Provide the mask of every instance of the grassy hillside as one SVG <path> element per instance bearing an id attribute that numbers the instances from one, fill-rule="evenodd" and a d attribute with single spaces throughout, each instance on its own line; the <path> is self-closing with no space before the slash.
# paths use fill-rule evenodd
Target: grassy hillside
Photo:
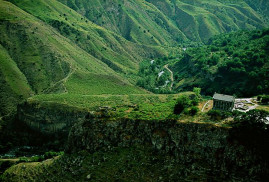
<path id="1" fill-rule="evenodd" d="M 173 113 L 175 104 L 178 97 L 183 94 L 186 95 L 191 95 L 191 92 L 186 92 L 179 94 L 168 95 L 160 94 L 159 95 L 153 94 L 141 94 L 119 95 L 90 95 L 68 94 L 45 94 L 32 97 L 26 100 L 28 104 L 34 107 L 51 109 L 52 110 L 55 108 L 60 108 L 65 111 L 67 110 L 84 111 L 94 111 L 99 112 L 101 108 L 107 107 L 110 114 L 114 118 L 127 118 L 149 120 L 153 120 L 166 119 L 174 114 Z"/>
<path id="2" fill-rule="evenodd" d="M 9 114 L 10 111 L 14 113 L 14 104 L 18 104 L 18 100 L 29 97 L 32 92 L 32 91 L 24 75 L 20 70 L 4 48 L 0 45 L 0 65 L 1 63 L 0 72 L 0 86 L 1 84 L 0 93 L 0 116 L 2 115 Z"/>
<path id="3" fill-rule="evenodd" d="M 245 0 L 245 2 L 249 4 L 249 6 L 253 8 L 254 10 L 258 12 L 265 17 L 265 19 L 269 20 L 268 19 L 269 13 L 269 2 L 266 0 Z"/>
<path id="4" fill-rule="evenodd" d="M 89 19 L 93 22 L 110 30 L 120 34 L 127 39 L 136 42 L 140 42 L 144 44 L 159 45 L 175 45 L 185 42 L 189 40 L 197 42 L 201 41 L 206 42 L 211 36 L 222 33 L 243 29 L 252 29 L 265 27 L 268 22 L 268 14 L 264 14 L 263 12 L 252 6 L 251 7 L 243 0 L 236 1 L 216 0 L 199 0 L 195 1 L 183 0 L 171 0 L 133 0 L 129 1 L 119 0 L 109 0 L 105 1 L 97 0 L 88 1 L 84 0 L 73 0 L 69 1 L 65 0 L 58 0 Z M 264 3 L 259 4 L 264 5 Z"/>
<path id="5" fill-rule="evenodd" d="M 146 92 L 131 85 L 128 81 L 122 78 L 115 70 L 131 78 L 136 68 L 137 63 L 142 57 L 137 54 L 138 59 L 135 62 L 129 51 L 124 51 L 127 49 L 140 50 L 142 48 L 132 43 L 118 43 L 124 39 L 99 27 L 91 23 L 88 27 L 84 21 L 81 26 L 85 26 L 85 29 L 80 28 L 80 32 L 86 32 L 85 35 L 93 34 L 93 41 L 90 45 L 86 43 L 82 45 L 88 46 L 92 45 L 97 47 L 101 55 L 100 46 L 114 46 L 114 49 L 119 49 L 118 53 L 111 48 L 107 48 L 108 52 L 103 54 L 111 58 L 108 59 L 97 56 L 81 46 L 72 39 L 73 33 L 69 36 L 63 35 L 56 29 L 50 26 L 49 22 L 52 21 L 49 17 L 55 17 L 52 11 L 56 7 L 61 9 L 65 12 L 56 14 L 59 16 L 71 11 L 67 7 L 55 6 L 51 5 L 46 7 L 45 1 L 36 1 L 30 6 L 30 1 L 20 2 L 34 12 L 38 10 L 34 16 L 14 5 L 5 1 L 1 1 L 0 6 L 0 32 L 1 38 L 0 42 L 1 70 L 1 103 L 1 114 L 7 114 L 13 110 L 18 102 L 32 94 L 48 93 L 52 92 L 56 93 L 67 92 L 85 94 L 113 94 L 144 93 Z M 80 15 L 73 11 L 74 17 L 70 15 L 71 23 L 66 20 L 65 24 L 72 24 L 72 19 L 79 18 L 80 20 Z M 114 42 L 111 43 L 102 36 L 95 32 L 108 34 Z M 153 52 L 158 53 L 157 49 L 152 48 Z M 78 24 L 77 27 L 69 30 L 75 30 L 79 29 Z M 56 1 L 50 1 L 49 3 L 59 3 Z M 112 55 L 114 54 L 121 54 L 122 56 Z M 119 42 L 115 40 L 119 37 Z M 38 19 L 42 16 L 43 20 Z M 44 8 L 44 11 L 38 8 Z M 142 55 L 144 51 L 140 51 Z M 50 6 L 50 9 L 45 9 Z M 84 30 L 89 27 L 89 30 Z"/>
<path id="6" fill-rule="evenodd" d="M 83 16 L 82 16 L 56 0 L 47 1 L 43 0 L 33 1 L 29 1 L 9 0 L 20 8 L 34 16 L 40 19 L 49 26 L 53 27 L 63 36 L 69 39 L 71 42 L 106 64 L 117 72 L 133 72 L 137 67 L 137 63 L 143 59 L 143 57 L 151 57 L 163 55 L 166 52 L 160 48 L 154 47 L 149 47 L 132 43 L 117 35 L 95 24 Z"/>
<path id="7" fill-rule="evenodd" d="M 135 42 L 139 42 L 144 44 L 157 45 L 168 45 L 172 43 L 181 42 L 187 40 L 181 31 L 160 11 L 153 5 L 145 1 L 132 0 L 128 1 L 116 0 L 103 1 L 97 0 L 90 1 L 84 0 L 75 1 L 59 0 L 62 2 L 72 8 L 86 17 L 93 22 L 110 30 L 120 34 L 128 40 Z"/>

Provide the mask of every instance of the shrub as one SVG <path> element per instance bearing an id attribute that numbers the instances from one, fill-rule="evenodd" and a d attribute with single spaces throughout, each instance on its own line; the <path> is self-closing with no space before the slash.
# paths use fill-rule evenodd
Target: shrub
<path id="1" fill-rule="evenodd" d="M 201 95 L 201 88 L 197 87 L 195 87 L 193 88 L 193 92 L 194 92 L 196 96 L 200 98 L 201 97 L 200 93 Z"/>
<path id="2" fill-rule="evenodd" d="M 194 106 L 192 106 L 189 111 L 189 115 L 193 116 L 197 114 L 199 110 L 198 107 Z"/>
<path id="3" fill-rule="evenodd" d="M 269 101 L 269 95 L 265 95 L 267 96 L 262 96 L 262 100 L 260 101 L 264 104 L 267 104 Z"/>
<path id="4" fill-rule="evenodd" d="M 237 115 L 238 115 L 239 110 L 237 113 L 237 111 L 233 112 L 218 110 L 211 110 L 206 114 L 210 116 L 212 120 L 219 120 L 223 119 Z"/>
<path id="5" fill-rule="evenodd" d="M 191 101 L 191 105 L 196 106 L 197 106 L 199 102 L 197 97 L 196 97 L 192 100 Z"/>
<path id="6" fill-rule="evenodd" d="M 19 162 L 28 162 L 29 161 L 28 158 L 24 157 L 20 157 L 19 160 Z"/>
<path id="7" fill-rule="evenodd" d="M 188 96 L 184 95 L 180 96 L 177 100 L 176 104 L 174 108 L 174 114 L 180 114 L 182 113 L 192 115 L 192 116 L 196 114 L 199 110 L 196 106 L 197 106 L 199 101 L 197 96 L 193 94 L 193 95 Z"/>
<path id="8" fill-rule="evenodd" d="M 178 114 L 182 113 L 182 111 L 186 108 L 187 108 L 191 105 L 191 101 L 188 96 L 184 95 L 181 95 L 177 100 L 177 102 L 174 108 L 174 114 Z"/>
<path id="9" fill-rule="evenodd" d="M 216 120 L 220 120 L 221 118 L 221 111 L 217 110 L 210 110 L 207 114 L 212 118 L 210 119 Z"/>

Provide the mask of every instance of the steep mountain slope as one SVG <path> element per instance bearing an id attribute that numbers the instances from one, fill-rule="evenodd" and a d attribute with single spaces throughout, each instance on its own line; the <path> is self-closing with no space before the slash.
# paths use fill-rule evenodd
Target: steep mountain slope
<path id="1" fill-rule="evenodd" d="M 256 12 L 252 9 L 242 0 L 237 1 L 215 0 L 206 0 L 208 1 L 200 0 L 175 0 L 171 1 L 153 0 L 148 0 L 157 6 L 163 12 L 174 21 L 179 29 L 183 31 L 184 33 L 190 40 L 197 41 L 197 40 L 206 41 L 214 35 L 221 33 L 233 31 L 240 29 L 252 29 L 259 28 L 263 27 L 263 18 Z"/>
<path id="2" fill-rule="evenodd" d="M 107 64 L 96 58 L 75 44 L 69 39 L 63 36 L 55 29 L 46 23 L 31 15 L 14 5 L 5 1 L 1 1 L 0 6 L 0 32 L 1 38 L 0 42 L 1 70 L 1 91 L 0 100 L 5 104 L 1 104 L 1 114 L 7 114 L 9 109 L 6 109 L 6 105 L 10 105 L 14 107 L 18 101 L 28 96 L 32 93 L 69 92 L 89 94 L 116 93 L 143 93 L 145 92 L 130 85 L 127 81 L 123 79 L 112 69 Z M 132 63 L 131 58 L 125 57 L 130 64 L 121 63 L 128 69 L 135 69 L 135 63 Z M 91 25 L 101 32 L 107 33 L 102 28 Z M 117 41 L 114 46 L 120 49 L 117 45 Z M 38 6 L 31 8 L 37 10 Z M 130 50 L 133 44 L 129 44 Z M 99 45 L 102 45 L 106 42 L 104 41 Z M 113 58 L 112 53 L 108 54 Z M 37 3 L 43 1 L 34 1 Z M 45 5 L 38 8 L 46 7 Z M 97 38 L 102 39 L 99 35 Z M 11 102 L 12 99 L 17 101 Z"/>
<path id="3" fill-rule="evenodd" d="M 140 42 L 146 44 L 159 45 L 168 44 L 168 45 L 181 43 L 189 40 L 198 42 L 202 41 L 206 41 L 212 36 L 221 33 L 233 31 L 241 29 L 252 29 L 264 27 L 268 24 L 268 20 L 265 20 L 266 13 L 263 17 L 258 12 L 255 11 L 246 3 L 242 0 L 237 1 L 215 0 L 198 0 L 194 1 L 186 0 L 181 1 L 177 0 L 133 0 L 129 1 L 123 0 L 109 0 L 105 1 L 97 0 L 93 0 L 89 1 L 85 0 L 59 0 L 97 24 L 122 35 L 127 39 L 136 42 Z"/>
<path id="4" fill-rule="evenodd" d="M 264 15 L 264 16 L 268 21 L 269 13 L 269 1 L 267 0 L 245 0 L 245 2 L 249 4 L 249 6 L 253 8 L 254 10 L 258 12 L 262 15 Z"/>
<path id="5" fill-rule="evenodd" d="M 14 111 L 14 104 L 18 104 L 18 100 L 29 97 L 31 93 L 32 92 L 30 87 L 25 76 L 20 70 L 4 48 L 0 45 L 0 65 L 1 63 L 0 72 L 0 108 L 1 112 L 0 115 L 3 113 L 7 114 L 10 111 Z"/>
<path id="6" fill-rule="evenodd" d="M 59 0 L 83 15 L 95 23 L 108 29 L 118 33 L 125 37 L 126 39 L 135 42 L 140 42 L 144 44 L 151 44 L 155 45 L 172 44 L 178 42 L 186 41 L 187 39 L 179 29 L 161 12 L 153 5 L 145 1 L 131 0 L 128 1 L 124 0 L 111 0 L 107 1 L 93 0 L 89 1 L 85 0 L 71 1 L 63 0 Z"/>
<path id="7" fill-rule="evenodd" d="M 43 21 L 47 24 L 55 28 L 60 34 L 69 39 L 75 44 L 96 58 L 107 64 L 110 67 L 118 72 L 134 72 L 135 69 L 137 69 L 137 63 L 142 60 L 143 57 L 158 56 L 162 55 L 165 52 L 160 50 L 160 48 L 147 47 L 147 46 L 135 44 L 126 40 L 118 35 L 111 32 L 91 22 L 84 17 L 55 0 L 46 1 L 44 0 L 31 1 L 23 0 L 24 1 L 16 0 L 9 0 L 13 3 L 20 8 Z"/>

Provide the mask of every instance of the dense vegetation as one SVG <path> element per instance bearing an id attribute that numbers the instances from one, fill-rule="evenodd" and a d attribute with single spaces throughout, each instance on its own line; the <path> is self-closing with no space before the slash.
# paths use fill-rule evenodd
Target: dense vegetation
<path id="1" fill-rule="evenodd" d="M 99 95 L 90 95 L 84 96 L 72 94 L 62 94 L 55 98 L 55 95 L 41 95 L 30 98 L 27 101 L 28 104 L 33 106 L 37 105 L 42 108 L 48 108 L 52 110 L 55 108 L 61 108 L 61 110 L 69 110 L 84 111 L 86 112 L 90 110 L 95 111 L 97 115 L 101 111 L 101 115 L 105 116 L 106 112 L 112 118 L 125 118 L 146 120 L 155 121 L 162 120 L 166 119 L 170 117 L 176 117 L 173 112 L 176 102 L 177 98 L 183 95 L 187 97 L 192 96 L 194 99 L 194 94 L 190 92 L 186 93 L 174 94 L 160 94 L 156 95 L 152 94 L 125 95 Z"/>
<path id="2" fill-rule="evenodd" d="M 263 104 L 268 104 L 269 102 L 269 95 L 259 95 L 257 98 L 257 100 L 261 102 Z"/>
<path id="3" fill-rule="evenodd" d="M 166 58 L 159 58 L 151 61 L 147 60 L 140 62 L 138 76 L 139 74 L 140 78 L 139 80 L 138 78 L 137 85 L 150 91 L 154 93 L 160 94 L 167 93 L 173 93 L 171 89 L 170 91 L 172 81 L 171 80 L 171 73 L 163 66 L 167 65 L 168 57 L 164 57 Z M 170 59 L 172 58 L 171 56 Z"/>
<path id="4" fill-rule="evenodd" d="M 196 86 L 201 87 L 205 94 L 212 94 L 215 92 L 219 92 L 239 96 L 252 96 L 264 93 L 268 93 L 269 83 L 269 70 L 268 68 L 269 64 L 268 59 L 269 61 L 269 29 L 261 30 L 251 32 L 243 31 L 218 36 L 211 39 L 210 40 L 208 45 L 194 49 L 189 49 L 182 60 L 176 63 L 173 68 L 177 82 L 178 80 L 177 88 L 186 88 Z"/>
<path id="5" fill-rule="evenodd" d="M 269 94 L 269 61 L 269 29 L 263 29 L 265 30 L 247 31 L 242 31 L 219 35 L 210 39 L 207 45 L 202 46 L 195 48 L 186 48 L 187 50 L 180 55 L 174 57 L 159 59 L 150 65 L 150 61 L 141 62 L 139 74 L 143 77 L 136 84 L 156 93 L 163 92 L 171 92 L 168 87 L 162 88 L 161 90 L 157 89 L 159 85 L 163 84 L 164 80 L 170 80 L 168 71 L 164 69 L 163 65 L 168 64 L 170 69 L 173 71 L 174 81 L 172 91 L 192 90 L 193 87 L 201 87 L 204 95 L 211 95 L 216 92 L 233 95 L 240 97 L 245 96 L 254 96 L 260 94 Z M 158 73 L 164 70 L 165 74 L 159 80 Z"/>

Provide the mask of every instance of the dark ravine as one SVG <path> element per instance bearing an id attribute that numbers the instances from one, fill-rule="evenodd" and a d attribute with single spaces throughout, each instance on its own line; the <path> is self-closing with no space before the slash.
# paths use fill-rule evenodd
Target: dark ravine
<path id="1" fill-rule="evenodd" d="M 182 164 L 198 164 L 201 170 L 208 170 L 213 176 L 218 175 L 220 179 L 231 180 L 239 179 L 249 181 L 263 181 L 269 173 L 268 166 L 268 161 L 262 159 L 258 152 L 255 148 L 251 149 L 239 144 L 230 138 L 231 128 L 219 127 L 211 124 L 201 123 L 182 123 L 172 120 L 162 121 L 142 121 L 125 119 L 119 120 L 104 119 L 96 118 L 92 115 L 88 116 L 86 120 L 76 123 L 72 128 L 69 134 L 69 138 L 66 150 L 67 153 L 76 153 L 82 150 L 86 150 L 92 153 L 99 150 L 109 150 L 115 147 L 129 147 L 139 145 L 151 146 L 155 150 L 161 154 L 173 156 L 175 160 Z"/>

